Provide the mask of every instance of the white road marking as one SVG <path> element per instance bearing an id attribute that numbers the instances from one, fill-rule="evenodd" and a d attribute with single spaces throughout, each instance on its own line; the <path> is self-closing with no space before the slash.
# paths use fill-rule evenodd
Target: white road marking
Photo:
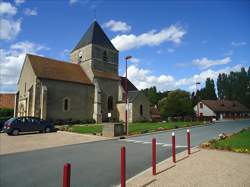
<path id="1" fill-rule="evenodd" d="M 117 141 L 122 141 L 126 142 L 135 143 L 147 144 L 151 144 L 152 142 L 147 141 L 143 141 L 130 139 L 121 139 Z M 158 142 L 155 144 L 158 145 L 165 147 L 172 147 L 172 144 L 169 144 Z M 176 148 L 185 148 L 188 146 L 182 145 L 176 145 Z"/>

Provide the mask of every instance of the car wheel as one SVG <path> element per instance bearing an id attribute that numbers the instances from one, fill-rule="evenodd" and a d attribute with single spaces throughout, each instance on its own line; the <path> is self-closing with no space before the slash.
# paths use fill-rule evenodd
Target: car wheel
<path id="1" fill-rule="evenodd" d="M 19 130 L 18 129 L 14 129 L 12 132 L 13 135 L 15 136 L 19 135 Z"/>
<path id="2" fill-rule="evenodd" d="M 50 131 L 52 130 L 48 127 L 46 127 L 44 131 L 46 133 L 52 132 Z"/>

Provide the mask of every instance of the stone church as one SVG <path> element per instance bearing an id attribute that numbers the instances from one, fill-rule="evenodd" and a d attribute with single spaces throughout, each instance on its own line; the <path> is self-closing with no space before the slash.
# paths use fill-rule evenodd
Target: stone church
<path id="1" fill-rule="evenodd" d="M 125 115 L 125 84 L 126 78 L 118 76 L 119 60 L 119 51 L 115 48 L 98 23 L 94 21 L 72 51 L 70 55 L 71 57 L 71 62 L 65 62 L 58 60 L 30 54 L 27 54 L 22 68 L 18 82 L 18 90 L 15 96 L 15 116 L 35 116 L 43 119 L 52 120 L 64 120 L 68 119 L 77 120 L 88 120 L 93 119 L 98 123 L 109 120 L 116 121 L 124 121 Z M 146 97 L 140 93 L 136 87 L 128 80 L 128 99 L 129 105 L 128 114 L 128 118 L 130 122 L 150 120 L 150 104 Z"/>

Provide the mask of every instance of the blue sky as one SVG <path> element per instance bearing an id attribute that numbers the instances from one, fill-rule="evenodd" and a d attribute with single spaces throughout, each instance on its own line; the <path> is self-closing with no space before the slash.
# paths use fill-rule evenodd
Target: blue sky
<path id="1" fill-rule="evenodd" d="M 203 84 L 207 76 L 216 79 L 219 72 L 228 72 L 232 70 L 238 70 L 242 67 L 250 67 L 250 1 L 244 1 L 138 1 L 103 1 L 57 0 L 51 1 L 13 0 L 13 1 L 0 1 L 0 16 L 1 21 L 0 34 L 0 58 L 1 78 L 0 82 L 1 92 L 15 92 L 16 84 L 26 52 L 37 54 L 68 61 L 70 52 L 95 18 L 102 27 L 114 44 L 120 51 L 120 74 L 124 75 L 124 57 L 131 54 L 134 58 L 129 63 L 129 78 L 139 88 L 144 88 L 156 85 L 159 90 L 171 90 L 179 88 L 193 92 L 195 82 L 199 81 Z"/>

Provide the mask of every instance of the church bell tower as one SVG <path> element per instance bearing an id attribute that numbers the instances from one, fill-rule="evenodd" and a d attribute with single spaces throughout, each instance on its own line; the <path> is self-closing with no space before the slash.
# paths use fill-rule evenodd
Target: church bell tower
<path id="1" fill-rule="evenodd" d="M 113 45 L 98 23 L 94 21 L 72 51 L 71 54 L 71 62 L 74 63 L 79 64 L 88 76 L 89 78 L 95 86 L 95 90 L 93 118 L 98 122 L 108 120 L 108 113 L 114 120 L 118 116 L 116 108 L 116 103 L 118 99 L 118 86 L 120 79 L 118 75 L 118 70 L 119 66 L 118 61 L 119 52 Z"/>

